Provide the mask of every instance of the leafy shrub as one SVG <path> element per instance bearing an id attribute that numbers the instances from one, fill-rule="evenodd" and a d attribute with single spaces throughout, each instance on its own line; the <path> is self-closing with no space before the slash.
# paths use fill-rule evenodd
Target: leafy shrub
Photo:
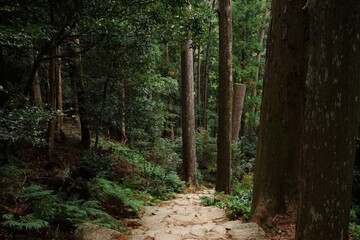
<path id="1" fill-rule="evenodd" d="M 355 223 L 351 222 L 349 226 L 349 230 L 350 234 L 351 235 L 353 240 L 360 240 L 360 225 L 358 225 Z"/>
<path id="2" fill-rule="evenodd" d="M 129 214 L 129 213 L 133 213 L 137 216 L 144 205 L 144 201 L 138 199 L 142 198 L 132 190 L 124 187 L 114 182 L 107 180 L 103 178 L 95 178 L 91 183 L 90 189 L 91 189 L 93 194 L 96 198 L 104 203 L 110 203 L 119 207 L 121 212 Z"/>
<path id="3" fill-rule="evenodd" d="M 93 222 L 103 226 L 109 227 L 120 230 L 125 229 L 113 217 L 100 209 L 99 202 L 94 200 L 84 200 L 73 198 L 64 201 L 61 197 L 53 193 L 53 191 L 45 189 L 39 185 L 33 184 L 16 193 L 17 200 L 21 205 L 20 207 L 24 208 L 24 211 L 16 214 L 14 213 L 7 213 L 2 215 L 2 220 L 1 225 L 17 230 L 37 230 L 39 229 L 53 226 L 68 227 L 72 228 L 84 222 Z"/>
<path id="4" fill-rule="evenodd" d="M 114 173 L 115 166 L 116 162 L 109 155 L 105 154 L 101 154 L 98 152 L 94 150 L 88 150 L 80 159 L 80 163 L 85 166 L 88 167 L 99 175 L 104 177 L 108 177 L 111 178 Z"/>
<path id="5" fill-rule="evenodd" d="M 222 193 L 216 193 L 215 197 L 205 196 L 201 196 L 201 203 L 206 206 L 215 206 L 224 209 L 227 215 L 231 219 L 237 219 L 242 218 L 245 220 L 249 220 L 250 218 L 251 207 L 252 197 L 252 189 L 247 187 L 241 188 L 240 187 L 231 195 L 226 195 Z"/>
<path id="6" fill-rule="evenodd" d="M 53 113 L 36 107 L 23 107 L 25 108 L 18 109 L 11 111 L 7 111 L 0 109 L 0 140 L 15 142 L 25 142 L 33 144 L 34 146 L 39 145 L 44 145 L 45 143 L 44 133 L 46 132 L 47 126 L 47 121 L 55 116 Z"/>
<path id="7" fill-rule="evenodd" d="M 101 142 L 102 146 L 111 150 L 114 158 L 116 158 L 134 167 L 131 175 L 125 177 L 123 181 L 124 186 L 146 192 L 150 194 L 156 198 L 164 200 L 172 197 L 174 192 L 182 192 L 182 187 L 186 184 L 180 180 L 176 173 L 173 169 L 177 168 L 176 164 L 179 164 L 180 159 L 172 147 L 170 142 L 166 140 L 159 140 L 155 146 L 153 151 L 159 151 L 151 154 L 143 155 L 136 151 L 112 142 Z M 158 159 L 156 160 L 150 161 L 152 156 Z M 165 157 L 167 161 L 163 161 L 161 157 Z"/>

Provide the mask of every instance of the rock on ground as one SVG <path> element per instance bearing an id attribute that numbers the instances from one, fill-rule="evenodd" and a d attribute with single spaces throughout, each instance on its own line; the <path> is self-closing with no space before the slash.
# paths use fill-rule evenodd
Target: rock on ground
<path id="1" fill-rule="evenodd" d="M 118 240 L 120 239 L 122 235 L 121 233 L 111 229 L 101 227 L 97 225 L 86 223 L 88 224 L 83 224 L 76 229 L 74 235 L 74 239 L 77 240 Z"/>

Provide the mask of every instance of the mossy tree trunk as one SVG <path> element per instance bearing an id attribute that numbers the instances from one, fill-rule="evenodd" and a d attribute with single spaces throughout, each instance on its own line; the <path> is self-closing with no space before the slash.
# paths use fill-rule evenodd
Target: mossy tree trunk
<path id="1" fill-rule="evenodd" d="M 269 221 L 278 213 L 286 212 L 288 208 L 297 202 L 298 196 L 299 172 L 299 163 L 301 155 L 301 129 L 303 121 L 304 88 L 307 69 L 307 60 L 308 26 L 306 13 L 302 10 L 307 0 L 292 1 L 274 0 L 272 4 L 271 15 L 272 16 L 268 36 L 265 75 L 261 109 L 260 132 L 255 163 L 254 182 L 254 195 L 252 205 L 252 216 L 253 220 L 261 223 Z"/>

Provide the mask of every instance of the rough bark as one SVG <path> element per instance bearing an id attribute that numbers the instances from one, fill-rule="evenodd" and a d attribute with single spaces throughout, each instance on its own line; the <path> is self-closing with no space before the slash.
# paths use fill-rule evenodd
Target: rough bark
<path id="1" fill-rule="evenodd" d="M 355 157 L 359 95 L 360 63 L 360 2 L 356 0 L 338 1 L 334 0 L 320 1 L 310 1 L 306 8 L 309 13 L 310 21 L 309 67 L 307 76 L 306 87 L 305 122 L 303 131 L 303 138 L 302 176 L 296 236 L 296 240 L 335 239 L 343 240 L 348 239 L 348 232 L 353 166 Z"/>
<path id="2" fill-rule="evenodd" d="M 196 80 L 197 85 L 196 98 L 197 96 L 198 113 L 201 109 L 201 104 L 202 106 L 201 97 L 201 62 L 201 48 L 200 45 L 198 49 L 197 60 L 197 77 L 196 75 L 197 82 Z M 201 120 L 201 114 L 199 114 L 198 121 L 197 121 L 199 126 L 200 126 L 202 121 Z"/>
<path id="3" fill-rule="evenodd" d="M 41 93 L 40 80 L 38 74 L 38 72 L 36 72 L 34 79 L 33 91 L 34 101 L 33 101 L 35 106 L 41 106 L 42 104 L 42 97 Z"/>
<path id="4" fill-rule="evenodd" d="M 298 198 L 299 164 L 301 153 L 300 149 L 301 129 L 303 121 L 304 89 L 307 65 L 307 58 L 308 26 L 306 14 L 302 9 L 306 3 L 306 0 L 294 1 L 274 0 L 272 4 L 271 15 L 272 16 L 268 36 L 266 62 L 261 111 L 260 132 L 255 163 L 254 182 L 254 195 L 252 205 L 252 217 L 254 221 L 263 222 L 270 220 L 277 214 L 287 211 L 288 207 L 296 203 Z"/>
<path id="5" fill-rule="evenodd" d="M 56 74 L 55 74 L 57 85 L 57 109 L 60 114 L 58 116 L 57 123 L 57 127 L 60 132 L 63 124 L 63 114 L 62 116 L 63 110 L 63 103 L 62 88 L 62 84 L 61 65 L 61 60 L 62 59 L 58 58 L 56 60 Z M 60 47 L 57 47 L 57 55 L 60 55 Z"/>
<path id="6" fill-rule="evenodd" d="M 51 60 L 50 58 L 49 71 L 49 80 L 50 92 L 50 102 L 51 110 L 55 112 L 56 111 L 57 99 L 57 90 L 58 84 L 56 75 L 58 74 L 57 60 L 56 58 L 52 58 Z M 55 145 L 55 132 L 57 119 L 55 118 L 51 120 L 50 119 L 48 126 L 48 156 L 51 161 L 52 159 L 53 153 Z M 58 48 L 54 48 L 51 53 L 51 56 L 56 56 Z"/>
<path id="7" fill-rule="evenodd" d="M 216 191 L 223 192 L 227 194 L 231 193 L 231 158 L 232 160 L 231 152 L 232 118 L 233 85 L 232 78 L 232 23 L 231 0 L 219 1 L 219 98 L 219 109 L 217 143 L 217 164 L 216 187 Z"/>
<path id="8" fill-rule="evenodd" d="M 205 129 L 207 129 L 207 117 L 208 99 L 208 92 L 209 74 L 209 67 L 210 49 L 210 42 L 208 42 L 206 49 L 205 57 L 204 70 L 204 78 L 203 99 L 202 118 L 202 127 Z M 210 25 L 210 31 L 212 27 Z"/>
<path id="9" fill-rule="evenodd" d="M 183 146 L 182 153 L 184 168 L 185 181 L 191 186 L 197 187 L 196 164 L 196 157 L 195 134 L 195 124 L 194 101 L 194 85 L 193 56 L 192 41 L 189 37 L 188 39 L 184 41 L 181 51 L 181 61 L 182 95 L 182 134 Z"/>
<path id="10" fill-rule="evenodd" d="M 203 93 L 203 98 L 202 117 L 202 127 L 207 130 L 207 118 L 208 98 L 208 94 L 209 74 L 209 63 L 210 57 L 211 43 L 210 38 L 207 43 L 205 54 L 204 72 Z M 210 0 L 205 2 L 210 5 L 213 10 L 215 5 L 215 0 Z M 213 28 L 213 24 L 210 20 L 209 27 L 209 34 L 211 34 Z"/>
<path id="11" fill-rule="evenodd" d="M 80 141 L 81 146 L 85 148 L 89 148 L 90 147 L 91 139 L 88 116 L 87 117 L 86 102 L 86 98 L 85 94 L 83 73 L 81 60 L 81 56 L 79 55 L 75 61 L 74 63 L 74 67 L 73 72 L 75 80 L 77 91 L 77 97 L 79 108 L 80 125 L 81 131 L 81 143 Z M 74 43 L 79 44 L 80 43 L 80 39 L 76 39 Z M 75 51 L 77 52 L 79 51 L 78 47 Z"/>
<path id="12" fill-rule="evenodd" d="M 245 93 L 246 93 L 246 85 L 244 84 L 234 83 L 233 86 L 233 93 L 232 120 L 232 143 L 234 143 L 238 140 L 241 127 L 241 121 L 243 109 Z"/>
<path id="13" fill-rule="evenodd" d="M 125 79 L 122 80 L 121 93 L 121 114 L 120 123 L 121 139 L 121 143 L 124 144 L 127 142 L 126 129 L 126 92 L 126 83 Z"/>

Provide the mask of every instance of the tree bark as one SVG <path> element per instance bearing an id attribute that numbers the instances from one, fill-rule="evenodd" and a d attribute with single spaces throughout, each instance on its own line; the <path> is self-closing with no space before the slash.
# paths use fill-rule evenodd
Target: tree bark
<path id="1" fill-rule="evenodd" d="M 79 108 L 80 125 L 81 131 L 81 141 L 80 143 L 82 147 L 86 149 L 90 147 L 91 141 L 91 136 L 90 132 L 88 116 L 87 117 L 86 102 L 85 90 L 82 66 L 81 60 L 81 56 L 80 53 L 74 63 L 74 75 L 77 91 L 77 97 Z M 74 43 L 79 44 L 80 43 L 80 39 L 76 39 Z M 76 48 L 75 51 L 78 52 L 80 48 Z"/>
<path id="2" fill-rule="evenodd" d="M 208 98 L 208 94 L 209 74 L 209 65 L 210 55 L 211 43 L 210 39 L 208 39 L 205 54 L 204 73 L 203 94 L 203 98 L 202 117 L 202 127 L 207 130 L 207 118 Z M 205 0 L 206 3 L 211 6 L 213 10 L 215 6 L 215 0 L 208 0 L 210 1 Z M 209 38 L 212 31 L 213 27 L 212 21 L 210 21 L 209 26 Z"/>
<path id="3" fill-rule="evenodd" d="M 202 117 L 202 127 L 205 129 L 207 129 L 207 117 L 208 99 L 208 92 L 209 74 L 209 67 L 210 49 L 210 42 L 208 42 L 206 49 L 205 57 L 204 72 L 204 81 L 203 98 Z M 210 32 L 212 28 L 210 24 Z"/>
<path id="4" fill-rule="evenodd" d="M 127 142 L 126 129 L 126 82 L 124 78 L 123 78 L 122 82 L 121 91 L 121 116 L 120 123 L 121 139 L 121 143 L 124 144 Z"/>
<path id="5" fill-rule="evenodd" d="M 182 133 L 183 147 L 182 151 L 183 155 L 184 170 L 185 180 L 189 185 L 193 187 L 197 187 L 196 162 L 195 130 L 194 95 L 194 84 L 193 57 L 192 40 L 189 38 L 184 41 L 181 51 L 181 66 L 182 88 Z"/>
<path id="6" fill-rule="evenodd" d="M 201 110 L 201 104 L 202 106 L 201 97 L 201 62 L 201 49 L 200 45 L 198 49 L 197 60 L 197 82 L 196 80 L 197 85 L 197 89 L 196 94 L 197 98 L 198 110 L 197 112 L 200 112 Z M 197 120 L 198 126 L 200 126 L 202 121 L 201 120 L 201 114 L 199 114 L 198 117 L 198 122 Z"/>
<path id="7" fill-rule="evenodd" d="M 232 78 L 232 21 L 231 0 L 219 1 L 219 98 L 219 112 L 218 123 L 217 146 L 217 164 L 216 187 L 216 191 L 231 194 L 231 158 L 232 160 L 231 152 L 232 118 L 233 85 Z"/>
<path id="8" fill-rule="evenodd" d="M 269 30 L 268 37 L 265 73 L 261 110 L 260 131 L 255 164 L 254 179 L 254 193 L 252 205 L 252 220 L 262 223 L 266 222 L 271 224 L 271 220 L 275 215 L 286 211 L 296 203 L 298 198 L 299 172 L 299 165 L 301 154 L 300 146 L 301 130 L 303 121 L 304 87 L 307 69 L 307 45 L 308 39 L 306 14 L 302 10 L 307 0 L 292 1 L 274 0 L 272 4 L 271 15 L 272 17 Z"/>
<path id="9" fill-rule="evenodd" d="M 61 128 L 63 124 L 63 105 L 62 86 L 61 65 L 61 60 L 62 59 L 58 58 L 56 60 L 56 70 L 57 70 L 55 75 L 57 84 L 57 108 L 59 115 L 58 113 L 57 126 L 58 130 L 61 131 Z M 57 47 L 57 55 L 60 55 L 60 47 Z"/>
<path id="10" fill-rule="evenodd" d="M 303 132 L 303 138 L 302 176 L 298 217 L 296 235 L 296 240 L 335 239 L 344 240 L 348 238 L 349 217 L 354 160 L 356 147 L 355 142 L 357 132 L 358 104 L 359 100 L 360 58 L 360 2 L 356 0 L 338 1 L 333 0 L 323 1 L 311 1 L 306 7 L 310 17 L 310 36 L 308 70 L 306 86 L 305 122 Z"/>
<path id="11" fill-rule="evenodd" d="M 38 74 L 38 72 L 36 72 L 34 79 L 33 91 L 34 101 L 34 105 L 37 106 L 41 106 L 42 104 L 42 98 L 41 91 L 40 82 Z"/>
<path id="12" fill-rule="evenodd" d="M 234 143 L 238 140 L 241 127 L 241 121 L 243 109 L 245 93 L 246 93 L 246 85 L 244 84 L 234 83 L 233 86 L 233 99 L 232 114 L 233 112 L 232 119 L 232 143 Z"/>
<path id="13" fill-rule="evenodd" d="M 58 59 L 54 58 L 52 58 L 51 60 L 50 58 L 49 71 L 49 80 L 50 92 L 50 102 L 51 110 L 55 112 L 56 111 L 57 101 L 57 96 L 58 80 L 57 76 L 58 72 L 58 62 L 57 64 Z M 48 130 L 48 155 L 50 160 L 52 160 L 54 148 L 55 146 L 55 135 L 56 125 L 57 119 L 55 118 L 49 121 Z M 58 48 L 54 48 L 51 53 L 51 56 L 56 56 L 58 53 Z"/>

